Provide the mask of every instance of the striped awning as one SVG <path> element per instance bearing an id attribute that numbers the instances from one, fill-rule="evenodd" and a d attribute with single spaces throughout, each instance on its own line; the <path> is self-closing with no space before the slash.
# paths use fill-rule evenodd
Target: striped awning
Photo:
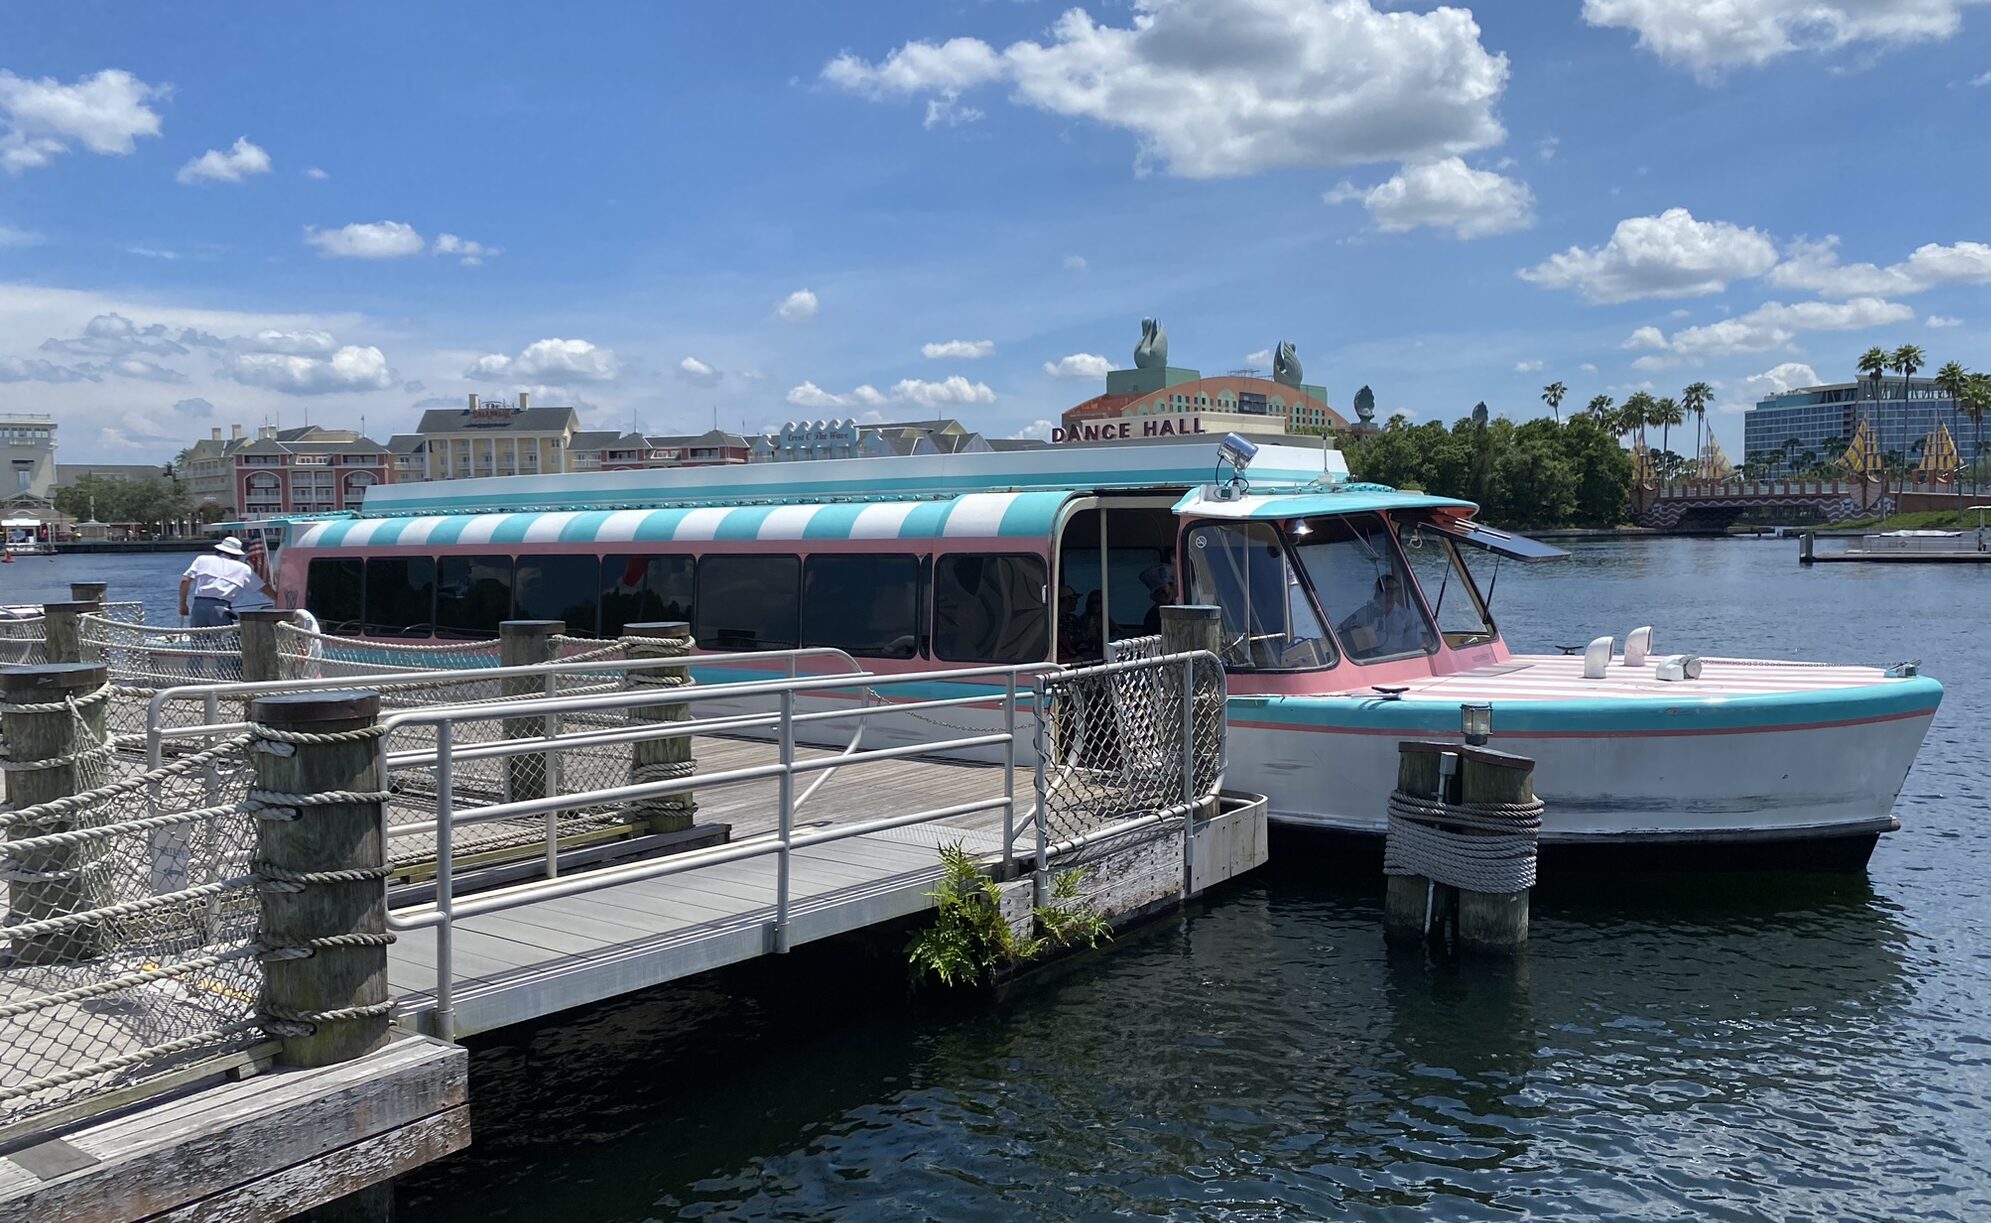
<path id="1" fill-rule="evenodd" d="M 324 521 L 301 526 L 292 546 L 311 548 L 417 548 L 609 543 L 660 543 L 718 541 L 876 540 L 954 538 L 1049 538 L 1059 508 L 1074 494 L 1059 492 L 974 493 L 943 500 L 593 511 L 497 513 Z"/>

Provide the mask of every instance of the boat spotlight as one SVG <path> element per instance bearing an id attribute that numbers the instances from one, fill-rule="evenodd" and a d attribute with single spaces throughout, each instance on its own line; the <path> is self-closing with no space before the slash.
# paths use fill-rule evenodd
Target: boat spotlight
<path id="1" fill-rule="evenodd" d="M 1488 741 L 1491 733 L 1492 704 L 1488 703 L 1464 703 L 1460 706 L 1462 718 L 1462 731 L 1466 744 L 1483 747 Z"/>
<path id="2" fill-rule="evenodd" d="M 1219 456 L 1232 467 L 1233 479 L 1240 479 L 1259 450 L 1258 446 L 1238 433 L 1228 433 L 1219 444 Z"/>

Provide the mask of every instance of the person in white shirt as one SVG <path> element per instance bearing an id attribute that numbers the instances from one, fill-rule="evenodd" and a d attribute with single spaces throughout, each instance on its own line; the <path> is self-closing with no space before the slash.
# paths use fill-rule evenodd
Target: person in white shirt
<path id="1" fill-rule="evenodd" d="M 1400 579 L 1394 573 L 1385 573 L 1376 580 L 1370 601 L 1340 622 L 1337 629 L 1349 654 L 1358 659 L 1407 653 L 1428 648 L 1428 637 L 1421 615 L 1411 607 Z"/>
<path id="2" fill-rule="evenodd" d="M 234 602 L 241 593 L 257 585 L 274 604 L 277 591 L 244 560 L 244 549 L 241 540 L 229 535 L 218 544 L 214 552 L 200 555 L 186 571 L 180 585 L 180 615 L 196 628 L 219 627 L 231 622 Z"/>

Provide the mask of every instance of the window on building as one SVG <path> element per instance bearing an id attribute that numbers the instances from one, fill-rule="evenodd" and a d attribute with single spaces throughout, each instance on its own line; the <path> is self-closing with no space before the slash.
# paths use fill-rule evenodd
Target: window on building
<path id="1" fill-rule="evenodd" d="M 364 623 L 366 634 L 393 637 L 425 637 L 433 634 L 436 561 L 430 557 L 378 557 L 366 559 L 364 581 Z"/>
<path id="2" fill-rule="evenodd" d="M 698 566 L 693 618 L 694 636 L 701 647 L 720 650 L 776 650 L 796 648 L 799 636 L 800 559 L 794 556 L 705 556 Z"/>
<path id="3" fill-rule="evenodd" d="M 838 648 L 858 657 L 912 658 L 919 648 L 921 561 L 916 555 L 813 555 L 805 565 L 802 642 L 805 646 Z"/>
<path id="4" fill-rule="evenodd" d="M 319 621 L 323 632 L 335 634 L 352 634 L 361 630 L 364 563 L 361 558 L 319 557 L 311 559 L 306 576 L 306 607 Z"/>
<path id="5" fill-rule="evenodd" d="M 511 617 L 512 559 L 502 555 L 451 555 L 437 561 L 436 628 L 437 636 L 485 640 L 497 636 L 499 623 Z"/>
<path id="6" fill-rule="evenodd" d="M 566 554 L 537 557 L 522 557 L 517 561 L 514 584 L 514 619 L 562 620 L 565 633 L 576 636 L 595 636 L 598 631 L 598 597 L 600 578 L 598 558 L 591 555 Z"/>
<path id="7" fill-rule="evenodd" d="M 688 556 L 611 555 L 602 559 L 600 608 L 602 637 L 618 637 L 628 625 L 669 621 L 689 622 L 691 618 L 695 562 Z"/>
<path id="8" fill-rule="evenodd" d="M 1048 652 L 1049 638 L 1045 591 L 1047 576 L 1044 558 L 1033 555 L 953 554 L 935 561 L 933 584 L 933 655 L 947 661 L 1005 663 L 1041 662 Z"/>

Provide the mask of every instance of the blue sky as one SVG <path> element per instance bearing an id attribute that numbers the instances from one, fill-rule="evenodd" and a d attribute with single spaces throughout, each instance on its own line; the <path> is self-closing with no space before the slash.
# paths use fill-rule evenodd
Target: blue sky
<path id="1" fill-rule="evenodd" d="M 169 5 L 13 6 L 0 56 L 0 409 L 55 413 L 65 460 L 150 461 L 231 422 L 359 424 L 381 437 L 469 391 L 580 405 L 588 424 L 673 432 L 838 415 L 877 419 L 953 415 L 997 436 L 1029 431 L 1102 388 L 1101 367 L 1127 365 L 1143 314 L 1166 321 L 1174 363 L 1216 372 L 1288 339 L 1338 407 L 1371 384 L 1382 410 L 1452 420 L 1480 399 L 1516 418 L 1541 413 L 1540 386 L 1559 377 L 1573 402 L 1707 379 L 1718 387 L 1717 432 L 1739 452 L 1741 406 L 1784 384 L 1843 379 L 1866 346 L 1920 343 L 1935 362 L 1989 366 L 1991 5 L 1964 0 L 1512 0 L 1467 10 L 1352 0 L 1165 0 L 1067 5 L 990 3 L 256 6 L 197 22 Z"/>

